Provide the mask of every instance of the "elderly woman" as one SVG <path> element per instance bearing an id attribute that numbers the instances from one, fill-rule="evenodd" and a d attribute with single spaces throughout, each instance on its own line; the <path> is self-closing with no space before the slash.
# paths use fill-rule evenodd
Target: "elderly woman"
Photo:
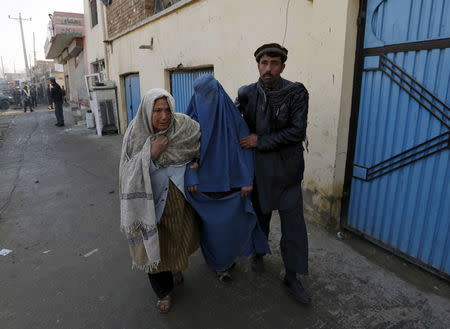
<path id="1" fill-rule="evenodd" d="M 146 271 L 153 289 L 158 298 L 157 309 L 166 314 L 171 308 L 171 293 L 175 283 L 182 283 L 181 271 L 187 268 L 189 256 L 199 247 L 199 232 L 196 213 L 186 201 L 184 189 L 184 178 L 186 167 L 193 159 L 198 157 L 200 136 L 199 124 L 185 115 L 174 112 L 174 98 L 164 89 L 152 89 L 144 95 L 135 118 L 128 127 L 124 137 L 120 165 L 121 228 L 126 234 L 129 244 L 133 267 Z M 172 273 L 179 273 L 175 277 Z"/>

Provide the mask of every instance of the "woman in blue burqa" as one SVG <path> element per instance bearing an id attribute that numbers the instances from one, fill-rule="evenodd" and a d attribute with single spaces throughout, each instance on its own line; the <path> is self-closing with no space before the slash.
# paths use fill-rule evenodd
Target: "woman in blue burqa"
<path id="1" fill-rule="evenodd" d="M 186 196 L 188 201 L 198 213 L 201 219 L 201 248 L 206 262 L 210 268 L 216 272 L 219 280 L 226 282 L 232 279 L 229 271 L 234 265 L 237 258 L 246 257 L 256 253 L 270 253 L 266 236 L 261 231 L 249 196 L 252 189 L 254 173 L 252 151 L 242 149 L 239 144 L 239 139 L 249 135 L 249 130 L 239 111 L 218 81 L 211 75 L 204 75 L 194 82 L 194 93 L 186 114 L 200 123 L 201 136 L 199 165 L 198 169 L 188 169 L 186 173 L 185 184 L 189 192 Z"/>

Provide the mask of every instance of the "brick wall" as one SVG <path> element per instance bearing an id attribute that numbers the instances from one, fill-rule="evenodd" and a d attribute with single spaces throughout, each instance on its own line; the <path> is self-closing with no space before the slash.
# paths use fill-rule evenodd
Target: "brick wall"
<path id="1" fill-rule="evenodd" d="M 154 14 L 155 0 L 114 0 L 106 8 L 108 36 L 111 37 L 121 32 L 138 23 L 144 19 Z"/>

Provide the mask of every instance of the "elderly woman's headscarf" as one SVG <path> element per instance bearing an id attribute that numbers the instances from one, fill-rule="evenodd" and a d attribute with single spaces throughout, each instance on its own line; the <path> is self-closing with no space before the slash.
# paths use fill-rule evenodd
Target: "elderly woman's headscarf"
<path id="1" fill-rule="evenodd" d="M 155 161 L 159 166 L 166 167 L 172 165 L 184 164 L 192 159 L 192 153 L 197 158 L 199 151 L 199 142 L 200 134 L 199 125 L 192 122 L 187 115 L 175 113 L 175 102 L 172 96 L 166 90 L 157 88 L 149 91 L 144 95 L 135 118 L 130 124 L 124 137 L 125 155 L 130 158 L 136 153 L 141 150 L 148 137 L 151 137 L 152 141 L 162 134 L 169 138 L 169 145 L 166 151 Z M 172 114 L 172 118 L 168 128 L 163 131 L 155 132 L 151 123 L 154 104 L 156 100 L 164 97 L 166 98 Z"/>
<path id="2" fill-rule="evenodd" d="M 168 147 L 155 162 L 160 167 L 185 164 L 199 156 L 200 140 L 200 131 L 199 124 L 184 114 L 175 113 L 175 103 L 173 97 L 166 91 L 162 89 L 152 89 L 145 94 L 141 102 L 136 116 L 129 126 L 124 137 L 120 162 L 119 176 L 120 182 L 121 228 L 128 236 L 133 236 L 129 243 L 144 243 L 148 259 L 146 264 L 138 263 L 142 258 L 132 254 L 133 266 L 145 269 L 157 267 L 160 260 L 159 243 L 150 174 L 149 170 L 151 159 L 151 144 L 158 136 L 165 135 L 169 140 Z M 172 115 L 171 122 L 166 130 L 155 132 L 151 123 L 153 108 L 155 101 L 163 97 L 167 99 Z M 142 233 L 136 238 L 138 231 Z"/>

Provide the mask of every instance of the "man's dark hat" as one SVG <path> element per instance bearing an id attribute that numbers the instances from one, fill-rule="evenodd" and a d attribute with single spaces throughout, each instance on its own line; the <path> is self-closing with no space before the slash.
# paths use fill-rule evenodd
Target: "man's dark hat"
<path id="1" fill-rule="evenodd" d="M 287 59 L 288 50 L 280 45 L 276 43 L 268 43 L 270 44 L 265 44 L 261 46 L 255 51 L 254 55 L 257 62 L 259 62 L 260 58 L 265 54 L 269 53 L 274 54 L 276 54 L 280 56 L 282 60 L 282 62 L 286 61 Z"/>
<path id="2" fill-rule="evenodd" d="M 47 79 L 50 81 L 56 81 L 55 77 L 51 76 Z"/>

